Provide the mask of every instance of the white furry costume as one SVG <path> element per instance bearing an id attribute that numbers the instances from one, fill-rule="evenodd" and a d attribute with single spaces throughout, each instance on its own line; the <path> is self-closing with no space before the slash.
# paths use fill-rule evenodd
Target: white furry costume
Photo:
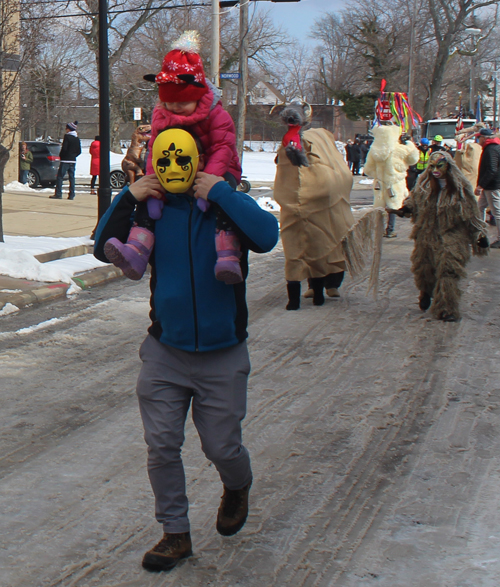
<path id="1" fill-rule="evenodd" d="M 374 141 L 369 150 L 364 167 L 364 174 L 375 179 L 374 188 L 378 182 L 380 190 L 374 190 L 374 207 L 387 207 L 393 209 L 399 209 L 407 196 L 406 177 L 408 167 L 417 163 L 419 159 L 419 152 L 415 145 L 410 141 L 403 145 L 399 140 L 401 133 L 400 127 L 396 125 L 376 126 L 371 131 L 374 137 Z"/>

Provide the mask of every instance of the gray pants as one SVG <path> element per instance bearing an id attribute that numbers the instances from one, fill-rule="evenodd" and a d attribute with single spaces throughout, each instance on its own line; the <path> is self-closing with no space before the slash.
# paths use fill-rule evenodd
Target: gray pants
<path id="1" fill-rule="evenodd" d="M 242 444 L 241 423 L 246 413 L 246 400 L 247 382 L 250 366 L 246 342 L 222 350 L 203 353 L 191 353 L 164 345 L 149 335 L 141 345 L 140 356 L 143 363 L 137 385 L 137 392 L 148 448 L 148 472 L 155 498 L 156 519 L 161 523 L 165 533 L 181 533 L 189 531 L 188 506 L 184 469 L 181 458 L 181 450 L 184 440 L 185 421 L 192 400 L 192 418 L 200 437 L 202 448 L 207 458 L 214 463 L 225 486 L 232 490 L 244 488 L 252 479 L 249 454 Z"/>
<path id="2" fill-rule="evenodd" d="M 495 218 L 498 237 L 500 240 L 500 190 L 487 190 L 483 189 L 478 201 L 478 205 L 480 213 L 480 216 L 484 221 L 484 217 L 486 208 L 489 208 L 492 214 Z"/>

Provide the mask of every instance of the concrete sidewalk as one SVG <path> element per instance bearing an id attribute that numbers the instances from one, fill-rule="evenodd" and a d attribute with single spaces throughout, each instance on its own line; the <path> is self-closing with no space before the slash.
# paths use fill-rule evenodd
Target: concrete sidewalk
<path id="1" fill-rule="evenodd" d="M 4 192 L 2 198 L 4 235 L 39 237 L 37 236 L 65 237 L 86 236 L 91 234 L 97 222 L 97 196 L 93 195 L 81 188 L 81 192 L 77 190 L 75 200 L 70 201 L 65 198 L 61 200 L 49 199 L 54 190 L 18 192 Z M 69 285 L 65 283 L 46 283 L 13 278 L 0 275 L 0 311 L 8 303 L 20 308 L 66 296 Z M 83 289 L 104 283 L 122 276 L 122 272 L 112 265 L 86 271 L 73 277 L 73 281 Z M 82 245 L 36 256 L 37 260 L 43 263 L 58 259 L 92 253 L 94 247 Z"/>

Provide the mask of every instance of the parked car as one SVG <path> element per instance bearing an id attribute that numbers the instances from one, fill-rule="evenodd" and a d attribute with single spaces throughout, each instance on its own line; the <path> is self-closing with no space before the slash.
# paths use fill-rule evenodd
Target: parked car
<path id="1" fill-rule="evenodd" d="M 110 185 L 112 189 L 120 190 L 120 191 L 124 188 L 127 183 L 127 178 L 125 174 L 122 169 L 121 164 L 110 164 Z"/>
<path id="2" fill-rule="evenodd" d="M 33 162 L 28 173 L 28 184 L 30 188 L 34 188 L 40 185 L 45 186 L 55 186 L 57 174 L 60 162 L 59 154 L 61 146 L 59 143 L 52 142 L 32 141 L 26 141 L 28 149 L 33 155 Z"/>

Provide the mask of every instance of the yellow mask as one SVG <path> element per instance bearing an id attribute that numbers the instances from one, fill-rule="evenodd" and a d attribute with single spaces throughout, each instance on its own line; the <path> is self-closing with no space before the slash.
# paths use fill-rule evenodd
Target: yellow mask
<path id="1" fill-rule="evenodd" d="M 198 168 L 199 156 L 197 145 L 191 134 L 181 129 L 174 129 L 163 130 L 156 138 L 153 145 L 152 158 L 153 167 L 160 182 L 167 191 L 173 193 L 184 193 L 192 186 Z"/>

